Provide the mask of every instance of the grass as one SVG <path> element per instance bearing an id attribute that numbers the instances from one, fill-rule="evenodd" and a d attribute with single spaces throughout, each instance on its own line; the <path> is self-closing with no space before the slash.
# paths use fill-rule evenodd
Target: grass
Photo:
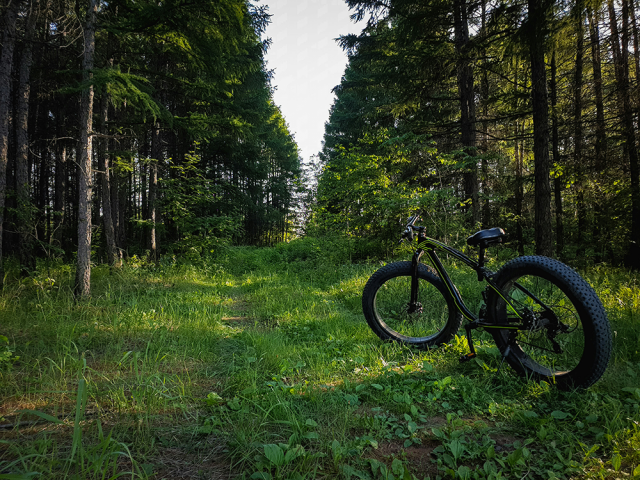
<path id="1" fill-rule="evenodd" d="M 237 478 L 371 478 L 631 478 L 640 476 L 640 287 L 637 275 L 602 266 L 583 272 L 603 299 L 615 334 L 614 357 L 604 378 L 586 392 L 561 392 L 546 384 L 527 383 L 505 368 L 495 375 L 501 357 L 487 333 L 477 334 L 478 362 L 457 363 L 468 347 L 461 336 L 442 348 L 424 352 L 378 341 L 363 320 L 360 295 L 368 277 L 380 266 L 380 262 L 348 263 L 343 250 L 316 240 L 304 240 L 270 249 L 231 248 L 213 260 L 188 265 L 167 257 L 158 267 L 135 260 L 121 270 L 94 267 L 91 300 L 74 304 L 71 293 L 72 269 L 64 265 L 42 267 L 33 278 L 9 280 L 0 298 L 0 383 L 0 478 L 154 479 Z M 450 272 L 463 295 L 477 305 L 480 297 L 475 277 L 452 264 Z"/>

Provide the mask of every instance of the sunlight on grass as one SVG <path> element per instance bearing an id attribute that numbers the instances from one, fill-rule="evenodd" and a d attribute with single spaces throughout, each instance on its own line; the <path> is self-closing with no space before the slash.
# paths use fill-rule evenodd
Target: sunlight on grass
<path id="1" fill-rule="evenodd" d="M 77 304 L 71 299 L 71 269 L 62 265 L 5 287 L 0 299 L 0 334 L 8 340 L 0 345 L 0 475 L 38 473 L 44 478 L 101 478 L 97 470 L 126 474 L 124 478 L 166 478 L 177 462 L 200 466 L 203 478 L 225 471 L 252 478 L 395 478 L 468 478 L 472 471 L 479 478 L 521 478 L 527 474 L 542 478 L 613 478 L 639 474 L 640 339 L 640 287 L 636 277 L 621 270 L 598 268 L 585 273 L 605 303 L 615 334 L 615 357 L 603 380 L 585 392 L 561 392 L 547 384 L 537 384 L 515 377 L 506 365 L 497 373 L 501 357 L 489 334 L 477 331 L 478 359 L 461 365 L 457 358 L 468 350 L 462 331 L 448 346 L 422 352 L 392 343 L 382 343 L 369 329 L 361 314 L 361 293 L 366 280 L 381 265 L 320 261 L 295 243 L 273 249 L 228 248 L 223 256 L 200 265 L 130 266 L 115 272 L 103 267 L 95 268 L 93 298 Z M 463 296 L 479 298 L 477 282 L 452 264 L 451 273 Z"/>

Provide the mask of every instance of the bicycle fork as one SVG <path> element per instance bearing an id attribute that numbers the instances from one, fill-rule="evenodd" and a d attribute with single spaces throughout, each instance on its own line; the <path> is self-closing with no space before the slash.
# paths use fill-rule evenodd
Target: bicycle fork
<path id="1" fill-rule="evenodd" d="M 408 308 L 408 313 L 413 313 L 417 312 L 421 310 L 422 306 L 420 302 L 418 302 L 419 286 L 418 270 L 420 258 L 423 252 L 419 250 L 414 255 L 412 259 L 411 280 L 410 300 Z"/>

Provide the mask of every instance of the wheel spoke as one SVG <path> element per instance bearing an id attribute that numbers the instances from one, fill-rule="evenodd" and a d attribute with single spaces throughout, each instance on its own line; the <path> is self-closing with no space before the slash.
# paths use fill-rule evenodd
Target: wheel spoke
<path id="1" fill-rule="evenodd" d="M 420 266 L 417 293 L 417 298 L 411 299 L 411 262 L 399 262 L 384 267 L 374 274 L 365 287 L 363 294 L 363 308 L 367 321 L 375 333 L 382 339 L 393 340 L 423 348 L 427 348 L 449 341 L 457 330 L 462 320 L 461 316 L 454 307 L 453 300 L 445 296 L 447 292 L 446 287 L 432 269 L 423 265 Z"/>
<path id="2" fill-rule="evenodd" d="M 559 286 L 553 281 L 535 274 L 525 274 L 515 277 L 502 287 L 509 301 L 518 311 L 523 318 L 524 329 L 517 331 L 515 354 L 519 362 L 527 368 L 546 376 L 574 370 L 579 363 L 584 353 L 584 336 L 580 319 L 576 307 Z M 502 313 L 497 316 L 505 322 L 512 322 L 516 320 L 516 316 L 507 311 L 506 302 L 500 301 Z"/>

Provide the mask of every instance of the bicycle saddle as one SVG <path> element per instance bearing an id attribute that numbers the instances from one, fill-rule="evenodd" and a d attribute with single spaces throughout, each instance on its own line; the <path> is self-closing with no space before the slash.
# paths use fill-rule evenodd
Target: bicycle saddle
<path id="1" fill-rule="evenodd" d="M 467 239 L 467 244 L 471 246 L 477 246 L 479 245 L 485 247 L 491 244 L 496 243 L 501 243 L 502 239 L 505 235 L 505 232 L 502 228 L 497 227 L 493 228 L 479 231 L 474 234 Z"/>

